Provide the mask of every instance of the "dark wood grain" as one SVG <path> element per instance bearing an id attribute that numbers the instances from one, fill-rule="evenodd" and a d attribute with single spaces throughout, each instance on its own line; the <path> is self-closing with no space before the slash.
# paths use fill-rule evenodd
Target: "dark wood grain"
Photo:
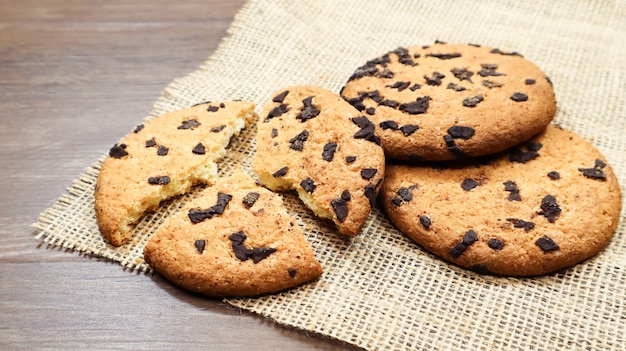
<path id="1" fill-rule="evenodd" d="M 54 202 L 78 175 L 147 114 L 160 93 L 171 81 L 196 69 L 216 48 L 236 13 L 244 5 L 244 0 L 132 0 L 93 1 L 73 0 L 0 0 L 0 199 L 0 349 L 89 349 L 318 350 L 356 349 L 342 343 L 277 325 L 258 316 L 234 309 L 221 302 L 192 294 L 171 285 L 160 277 L 128 272 L 115 263 L 42 244 L 34 239 L 32 225 L 40 213 Z"/>

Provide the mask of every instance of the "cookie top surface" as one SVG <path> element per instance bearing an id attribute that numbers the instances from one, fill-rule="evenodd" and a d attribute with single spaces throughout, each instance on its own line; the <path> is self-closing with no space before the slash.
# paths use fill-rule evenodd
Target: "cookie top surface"
<path id="1" fill-rule="evenodd" d="M 237 171 L 232 177 L 219 180 L 215 185 L 204 190 L 201 195 L 176 214 L 165 221 L 149 240 L 144 249 L 144 258 L 149 265 L 173 283 L 189 290 L 212 296 L 252 296 L 275 292 L 293 287 L 316 278 L 322 274 L 322 268 L 304 234 L 295 221 L 287 212 L 280 197 L 268 190 L 259 186 L 247 175 Z"/>
<path id="2" fill-rule="evenodd" d="M 116 246 L 120 246 L 130 239 L 133 225 L 143 214 L 146 210 L 156 207 L 162 201 L 172 196 L 186 193 L 195 183 L 211 183 L 217 178 L 217 166 L 215 162 L 225 154 L 225 149 L 233 135 L 238 134 L 255 116 L 253 102 L 206 103 L 162 115 L 139 126 L 111 148 L 101 167 L 97 181 L 95 195 L 95 206 L 97 221 L 102 232 L 110 243 Z"/>
<path id="3" fill-rule="evenodd" d="M 618 224 L 621 207 L 621 191 L 615 174 L 600 152 L 575 133 L 550 125 L 545 131 L 527 143 L 491 159 L 488 164 L 473 164 L 455 168 L 439 168 L 398 165 L 389 165 L 381 193 L 381 200 L 386 213 L 399 230 L 431 252 L 460 266 L 483 272 L 513 276 L 529 276 L 549 273 L 575 264 L 596 254 L 608 243 Z"/>
<path id="4" fill-rule="evenodd" d="M 272 101 L 265 105 L 259 121 L 256 142 L 257 151 L 252 160 L 253 169 L 260 176 L 262 184 L 273 190 L 297 190 L 301 199 L 319 217 L 331 219 L 336 225 L 340 233 L 352 236 L 357 235 L 368 216 L 376 198 L 380 184 L 384 176 L 385 158 L 372 122 L 340 97 L 332 92 L 318 87 L 294 86 L 274 92 Z"/>
<path id="5" fill-rule="evenodd" d="M 400 48 L 369 61 L 357 69 L 342 89 L 341 95 L 374 122 L 382 130 L 379 134 L 387 157 L 404 160 L 449 160 L 496 153 L 525 141 L 541 131 L 553 118 L 556 112 L 556 104 L 552 84 L 544 72 L 534 64 L 515 52 L 509 53 L 493 48 L 468 45 L 437 43 L 431 46 Z"/>

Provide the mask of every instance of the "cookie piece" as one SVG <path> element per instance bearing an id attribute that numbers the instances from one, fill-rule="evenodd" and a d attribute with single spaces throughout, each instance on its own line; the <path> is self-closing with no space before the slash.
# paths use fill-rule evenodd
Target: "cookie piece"
<path id="1" fill-rule="evenodd" d="M 469 45 L 437 43 L 431 46 L 400 48 L 369 61 L 355 71 L 341 91 L 341 95 L 381 128 L 380 137 L 387 157 L 403 160 L 445 160 L 460 159 L 496 153 L 529 139 L 545 128 L 555 116 L 556 104 L 552 84 L 544 72 L 517 53 L 506 53 L 494 48 Z"/>
<path id="2" fill-rule="evenodd" d="M 252 160 L 253 169 L 260 176 L 262 184 L 275 191 L 297 190 L 302 201 L 319 217 L 331 219 L 336 225 L 339 232 L 349 236 L 356 236 L 367 218 L 375 201 L 385 168 L 385 157 L 376 133 L 377 128 L 370 120 L 336 94 L 318 87 L 294 86 L 274 92 L 272 101 L 265 105 L 259 121 L 256 142 L 257 150 Z"/>
<path id="3" fill-rule="evenodd" d="M 111 148 L 101 167 L 97 181 L 95 195 L 95 209 L 97 221 L 101 231 L 109 242 L 115 246 L 123 245 L 131 238 L 133 226 L 147 210 L 154 209 L 165 199 L 187 192 L 193 184 L 214 182 L 217 176 L 217 168 L 216 161 L 225 155 L 225 149 L 233 135 L 237 135 L 255 116 L 253 103 L 240 101 L 220 103 L 203 103 L 190 108 L 167 113 L 139 126 Z"/>
<path id="4" fill-rule="evenodd" d="M 285 209 L 281 197 L 255 184 L 253 179 L 239 171 L 229 178 L 221 179 L 213 186 L 206 189 L 186 207 L 163 223 L 146 244 L 144 251 L 144 259 L 151 267 L 173 283 L 189 290 L 212 296 L 252 296 L 280 291 L 312 280 L 322 275 L 322 269 L 302 231 Z"/>
<path id="5" fill-rule="evenodd" d="M 483 272 L 512 276 L 529 276 L 549 273 L 575 264 L 595 255 L 608 243 L 618 224 L 621 207 L 621 191 L 614 172 L 600 152 L 575 133 L 550 125 L 545 131 L 530 141 L 491 159 L 488 164 L 472 164 L 461 167 L 423 167 L 400 165 L 388 166 L 385 182 L 381 190 L 381 197 L 386 213 L 399 230 L 431 252 L 460 266 Z"/>

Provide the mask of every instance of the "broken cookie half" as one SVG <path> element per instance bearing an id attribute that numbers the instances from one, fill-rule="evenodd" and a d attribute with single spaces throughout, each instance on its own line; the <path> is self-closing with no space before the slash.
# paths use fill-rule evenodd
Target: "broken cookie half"
<path id="1" fill-rule="evenodd" d="M 112 147 L 102 165 L 97 180 L 95 194 L 95 211 L 99 228 L 109 242 L 115 246 L 121 246 L 131 238 L 133 227 L 146 211 L 156 208 L 165 199 L 188 192 L 194 184 L 213 184 L 217 178 L 217 161 L 225 155 L 226 148 L 233 136 L 237 134 L 256 117 L 254 112 L 255 104 L 248 102 L 234 101 L 218 103 L 204 103 L 185 109 L 167 113 L 136 127 L 134 131 Z"/>
<path id="2" fill-rule="evenodd" d="M 154 269 L 173 283 L 189 290 L 211 296 L 254 296 L 281 291 L 313 280 L 322 274 L 322 267 L 315 257 L 313 249 L 294 219 L 287 213 L 280 196 L 256 184 L 252 178 L 238 170 L 232 177 L 219 180 L 215 185 L 206 189 L 186 207 L 163 223 L 151 238 L 144 249 L 144 259 Z"/>

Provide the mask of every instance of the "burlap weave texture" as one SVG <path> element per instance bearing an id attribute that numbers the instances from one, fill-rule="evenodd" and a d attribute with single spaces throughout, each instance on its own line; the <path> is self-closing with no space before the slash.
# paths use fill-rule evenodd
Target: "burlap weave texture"
<path id="1" fill-rule="evenodd" d="M 426 45 L 436 41 L 482 44 L 518 52 L 541 67 L 553 81 L 559 108 L 555 122 L 582 135 L 599 148 L 614 168 L 622 185 L 626 184 L 626 1 L 524 1 L 502 0 L 476 1 L 328 1 L 250 0 L 239 13 L 217 51 L 193 73 L 175 81 L 164 90 L 146 119 L 202 101 L 242 99 L 255 102 L 259 107 L 271 99 L 271 92 L 290 85 L 318 85 L 337 92 L 354 70 L 366 61 L 399 46 Z M 429 254 L 399 233 L 380 211 L 375 208 L 362 233 L 352 240 L 343 237 L 329 224 L 317 221 L 292 194 L 284 195 L 286 203 L 304 229 L 326 271 L 318 282 L 283 293 L 254 299 L 228 299 L 229 304 L 266 316 L 282 324 L 332 337 L 371 350 L 624 350 L 626 346 L 626 230 L 624 210 L 619 228 L 609 246 L 596 257 L 563 272 L 539 278 L 513 279 L 478 275 L 446 263 Z M 95 161 L 35 224 L 37 240 L 112 259 L 132 270 L 150 271 L 142 258 L 143 245 L 161 222 L 198 192 L 166 202 L 157 212 L 146 215 L 136 229 L 134 242 L 118 249 L 107 244 L 98 230 L 93 211 L 93 192 L 101 160 Z M 249 161 L 254 149 L 254 126 L 234 140 L 220 165 L 223 176 L 240 166 L 250 172 Z"/>

